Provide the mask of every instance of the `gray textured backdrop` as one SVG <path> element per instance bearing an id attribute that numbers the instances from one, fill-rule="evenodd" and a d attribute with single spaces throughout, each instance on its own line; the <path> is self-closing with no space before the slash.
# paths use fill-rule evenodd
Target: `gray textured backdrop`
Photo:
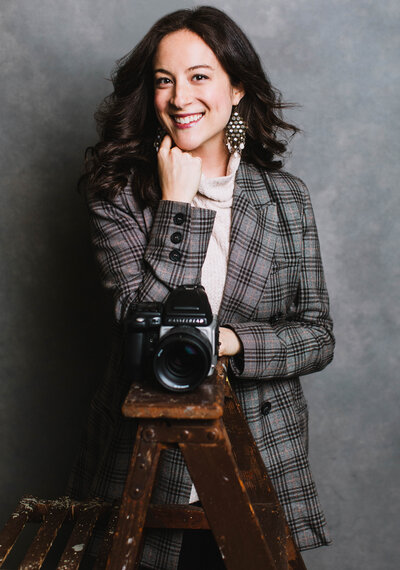
<path id="1" fill-rule="evenodd" d="M 310 187 L 318 223 L 337 336 L 336 360 L 325 371 L 303 379 L 311 410 L 311 463 L 335 542 L 333 546 L 304 554 L 310 570 L 397 569 L 399 557 L 399 350 L 399 196 L 398 93 L 399 4 L 394 0 L 285 0 L 214 1 L 240 23 L 255 44 L 272 79 L 287 99 L 303 105 L 288 116 L 306 131 L 294 141 L 287 168 L 304 179 Z M 4 522 L 19 497 L 27 492 L 46 497 L 61 495 L 78 442 L 91 392 L 100 378 L 107 341 L 109 302 L 101 291 L 89 245 L 85 207 L 73 188 L 81 168 L 84 147 L 96 140 L 92 114 L 100 99 L 111 90 L 106 79 L 115 60 L 131 49 L 156 19 L 168 11 L 196 4 L 188 1 L 78 0 L 1 0 L 0 53 L 1 165 L 2 198 L 1 217 L 1 362 L 0 407 L 1 416 L 0 523 Z"/>

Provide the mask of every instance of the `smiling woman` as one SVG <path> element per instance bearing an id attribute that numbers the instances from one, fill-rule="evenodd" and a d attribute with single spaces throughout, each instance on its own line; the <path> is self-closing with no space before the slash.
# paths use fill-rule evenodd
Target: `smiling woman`
<path id="1" fill-rule="evenodd" d="M 243 87 L 240 83 L 234 87 L 229 77 L 208 45 L 196 34 L 188 30 L 180 30 L 165 37 L 161 40 L 154 58 L 155 90 L 154 102 L 157 118 L 176 145 L 182 150 L 202 159 L 202 171 L 208 177 L 225 175 L 228 158 L 228 152 L 225 143 L 225 129 L 232 112 L 232 107 L 237 105 L 244 94 Z M 187 196 L 187 201 L 191 202 L 198 189 L 194 188 L 193 196 Z"/>
<path id="2" fill-rule="evenodd" d="M 281 169 L 287 142 L 284 134 L 298 130 L 283 120 L 281 96 L 271 85 L 249 40 L 228 16 L 215 8 L 202 7 L 191 10 L 180 10 L 159 20 L 133 51 L 120 61 L 113 76 L 114 91 L 103 103 L 97 115 L 101 139 L 87 155 L 86 172 L 80 182 L 88 200 L 93 241 L 105 284 L 115 295 L 116 335 L 110 367 L 93 400 L 87 433 L 71 479 L 70 492 L 75 498 L 101 497 L 109 501 L 122 497 L 136 426 L 122 416 L 120 407 L 129 385 L 122 368 L 122 324 L 133 303 L 163 302 L 170 291 L 184 285 L 203 285 L 214 314 L 218 316 L 220 335 L 219 355 L 229 356 L 229 376 L 277 492 L 299 549 L 308 549 L 330 543 L 307 457 L 307 407 L 298 376 L 320 370 L 332 360 L 334 341 L 316 228 L 308 190 L 302 181 Z M 193 543 L 187 533 L 148 530 L 141 560 L 144 569 L 223 568 L 223 562 L 209 533 L 203 542 Z M 153 500 L 164 503 L 189 503 L 198 498 L 178 449 L 164 451 Z"/>

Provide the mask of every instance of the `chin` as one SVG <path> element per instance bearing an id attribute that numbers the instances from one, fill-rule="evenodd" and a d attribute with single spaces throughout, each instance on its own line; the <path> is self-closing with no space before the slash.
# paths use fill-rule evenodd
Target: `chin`
<path id="1" fill-rule="evenodd" d="M 197 150 L 199 148 L 195 145 L 183 145 L 179 147 L 182 151 L 187 152 L 193 152 Z"/>
<path id="2" fill-rule="evenodd" d="M 175 139 L 173 138 L 174 143 L 178 148 L 184 152 L 191 152 L 195 151 L 198 147 L 198 145 L 185 141 L 179 141 L 179 139 Z"/>

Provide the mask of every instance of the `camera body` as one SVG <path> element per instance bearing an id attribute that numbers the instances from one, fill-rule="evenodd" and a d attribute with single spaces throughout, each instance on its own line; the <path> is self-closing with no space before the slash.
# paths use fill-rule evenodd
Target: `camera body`
<path id="1" fill-rule="evenodd" d="M 164 303 L 138 303 L 131 306 L 125 322 L 125 368 L 128 378 L 139 373 L 146 377 L 152 376 L 166 389 L 177 392 L 185 392 L 193 390 L 214 372 L 218 356 L 218 320 L 213 316 L 207 296 L 202 286 L 181 286 L 170 293 Z"/>

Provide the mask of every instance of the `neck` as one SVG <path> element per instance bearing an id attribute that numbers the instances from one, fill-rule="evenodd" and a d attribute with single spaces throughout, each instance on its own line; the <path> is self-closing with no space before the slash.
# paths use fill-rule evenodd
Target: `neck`
<path id="1" fill-rule="evenodd" d="M 198 149 L 190 154 L 197 156 L 202 159 L 202 172 L 206 178 L 214 178 L 224 176 L 226 175 L 229 158 L 229 152 L 225 145 L 219 145 L 215 148 L 211 150 L 207 148 L 207 152 L 202 152 L 202 149 Z"/>

